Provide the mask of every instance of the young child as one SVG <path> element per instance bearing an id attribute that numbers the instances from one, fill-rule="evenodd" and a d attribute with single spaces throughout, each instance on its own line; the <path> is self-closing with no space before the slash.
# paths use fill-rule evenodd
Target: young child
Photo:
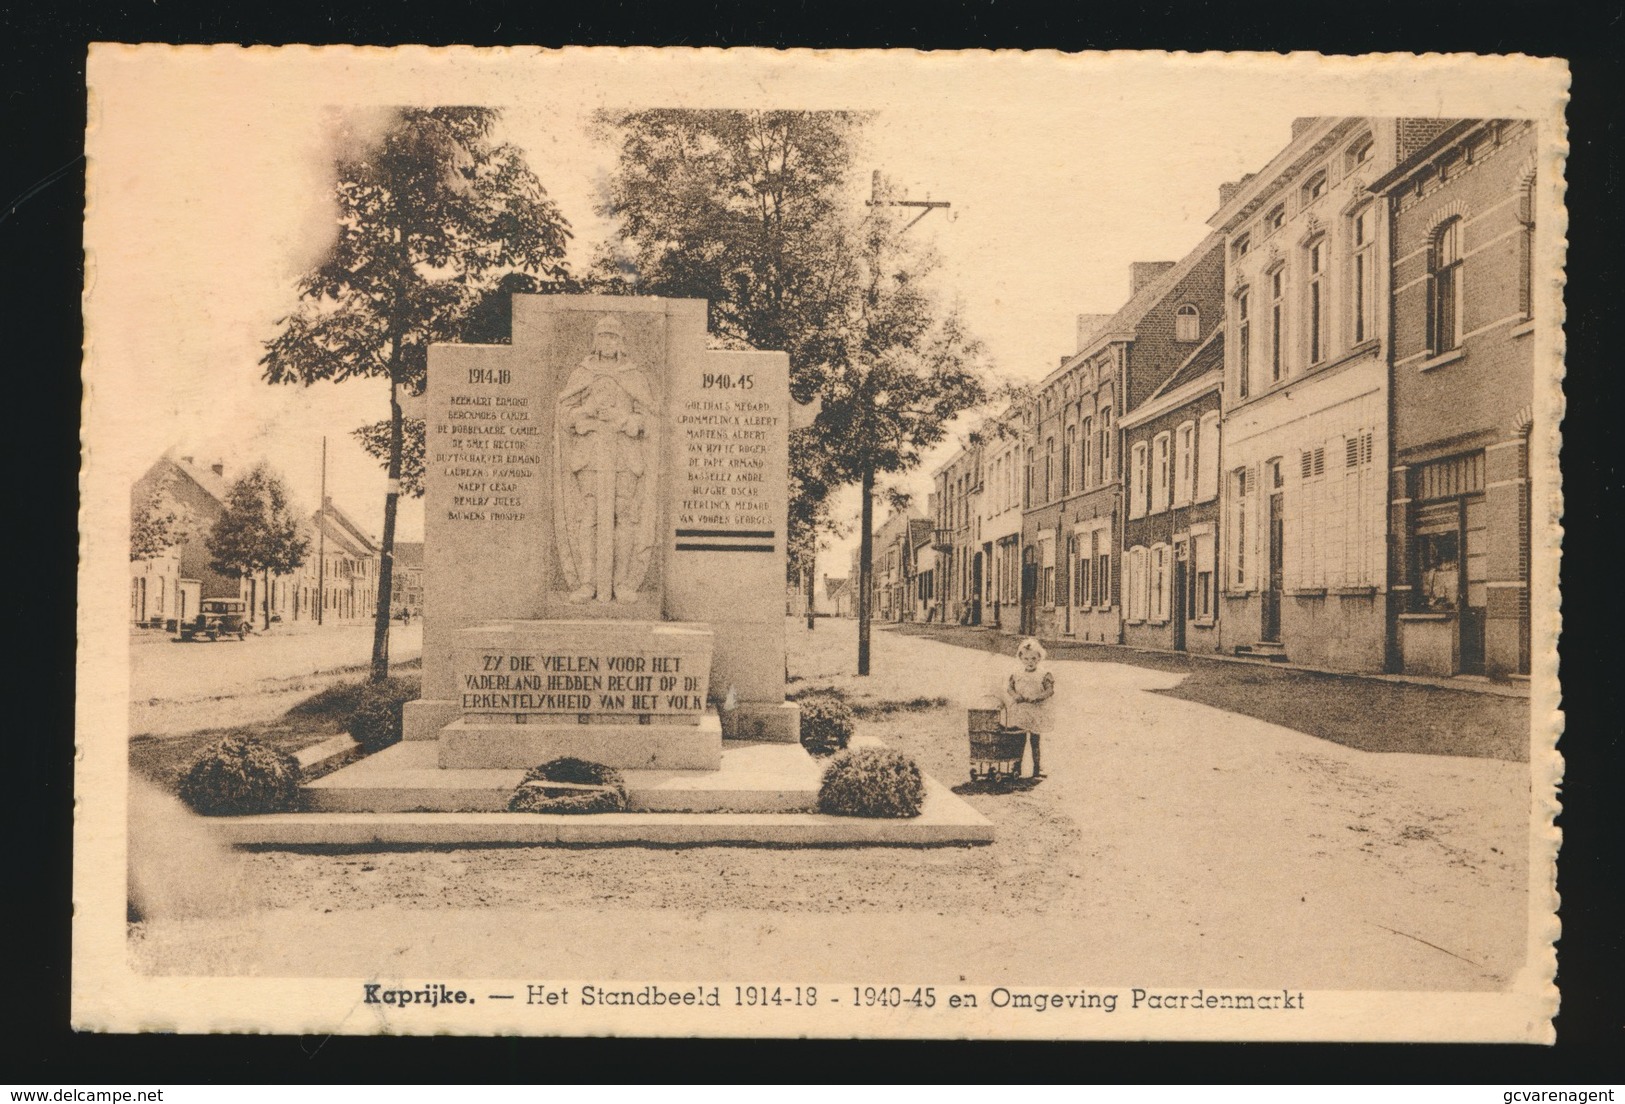
<path id="1" fill-rule="evenodd" d="M 1021 670 L 1011 674 L 1006 688 L 1010 703 L 1007 721 L 1009 725 L 1028 730 L 1033 762 L 1032 778 L 1043 778 L 1040 762 L 1040 733 L 1049 727 L 1049 701 L 1054 695 L 1054 681 L 1051 672 L 1040 667 L 1047 655 L 1035 637 L 1022 640 L 1016 651 L 1016 655 L 1021 664 Z"/>

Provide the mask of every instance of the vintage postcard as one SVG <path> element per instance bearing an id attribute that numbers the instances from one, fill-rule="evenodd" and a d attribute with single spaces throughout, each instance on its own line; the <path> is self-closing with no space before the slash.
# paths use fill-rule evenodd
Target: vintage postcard
<path id="1" fill-rule="evenodd" d="M 107 46 L 90 48 L 73 1017 L 84 1031 L 835 1037 L 1550 1042 L 1556 1009 L 1559 587 L 1566 65 L 1527 57 Z"/>

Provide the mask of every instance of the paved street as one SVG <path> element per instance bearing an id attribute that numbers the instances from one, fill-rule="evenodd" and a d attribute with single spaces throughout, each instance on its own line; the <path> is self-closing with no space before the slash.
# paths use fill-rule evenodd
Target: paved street
<path id="1" fill-rule="evenodd" d="M 949 980 L 994 983 L 1289 985 L 1308 988 L 1497 989 L 1515 978 L 1525 958 L 1528 766 L 1504 759 L 1364 751 L 1166 693 L 1187 675 L 1118 663 L 1057 660 L 1057 728 L 1044 739 L 1047 782 L 1024 792 L 967 795 L 997 825 L 994 845 L 970 849 L 534 848 L 433 852 L 223 854 L 209 878 L 255 904 L 233 920 L 175 915 L 144 926 L 137 934 L 139 959 L 157 971 L 410 977 L 436 972 L 478 976 L 841 980 L 896 984 Z M 864 730 L 911 754 L 949 785 L 966 778 L 964 708 L 1004 681 L 1009 658 L 889 631 L 875 633 L 873 677 L 851 677 L 855 640 L 851 623 L 821 622 L 816 632 L 788 625 L 793 690 L 836 685 L 867 711 Z"/>
<path id="2" fill-rule="evenodd" d="M 269 633 L 257 632 L 242 641 L 231 638 L 216 642 L 175 643 L 167 634 L 141 634 L 132 638 L 130 649 L 131 734 L 190 730 L 268 719 L 348 671 L 370 662 L 373 634 L 371 622 L 305 626 L 274 626 Z M 402 627 L 397 621 L 391 628 L 390 655 L 392 666 L 419 657 L 422 645 L 422 622 Z"/>

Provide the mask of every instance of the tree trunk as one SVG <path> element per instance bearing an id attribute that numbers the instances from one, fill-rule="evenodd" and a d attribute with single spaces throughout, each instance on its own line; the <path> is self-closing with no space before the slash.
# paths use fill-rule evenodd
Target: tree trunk
<path id="1" fill-rule="evenodd" d="M 811 631 L 815 629 L 815 612 L 814 608 L 815 586 L 815 565 L 810 563 L 804 568 L 805 576 L 806 620 L 807 629 Z"/>
<path id="2" fill-rule="evenodd" d="M 403 444 L 403 412 L 398 399 L 397 384 L 392 376 L 390 386 L 391 420 L 389 464 L 377 592 L 375 596 L 375 624 L 370 681 L 377 683 L 387 680 L 389 665 L 389 635 L 391 620 L 391 598 L 393 579 L 393 552 L 400 484 Z"/>
<path id="3" fill-rule="evenodd" d="M 263 614 L 263 629 L 268 632 L 270 627 L 271 605 L 271 573 L 267 566 L 263 571 L 264 589 Z"/>
<path id="4" fill-rule="evenodd" d="M 871 587 L 873 546 L 872 522 L 873 516 L 874 469 L 872 464 L 866 463 L 862 471 L 861 490 L 861 504 L 858 613 L 858 675 L 867 676 L 870 672 Z"/>

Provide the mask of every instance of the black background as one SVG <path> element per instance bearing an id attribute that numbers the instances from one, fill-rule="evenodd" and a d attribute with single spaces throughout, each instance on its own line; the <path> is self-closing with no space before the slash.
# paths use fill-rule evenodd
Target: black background
<path id="1" fill-rule="evenodd" d="M 1081 1081 L 1087 1083 L 1380 1082 L 1541 1084 L 1619 1082 L 1625 1041 L 1621 996 L 1621 866 L 1615 792 L 1620 783 L 1619 633 L 1618 464 L 1621 217 L 1622 5 L 1365 3 L 1272 5 L 892 4 L 856 23 L 815 5 L 537 4 L 481 12 L 452 0 L 433 5 L 332 0 L 322 5 L 116 3 L 90 14 L 13 1 L 0 15 L 0 364 L 6 386 L 8 570 L 0 589 L 9 688 L 0 726 L 5 752 L 6 951 L 0 966 L 0 1001 L 8 1022 L 0 1080 L 19 1086 L 176 1083 L 701 1081 Z M 291 43 L 623 45 L 1244 50 L 1519 52 L 1571 59 L 1567 337 L 1563 679 L 1567 717 L 1559 957 L 1562 1003 L 1556 1047 L 1376 1045 L 1016 1044 L 123 1036 L 76 1035 L 69 1030 L 73 698 L 85 49 L 89 41 Z"/>

